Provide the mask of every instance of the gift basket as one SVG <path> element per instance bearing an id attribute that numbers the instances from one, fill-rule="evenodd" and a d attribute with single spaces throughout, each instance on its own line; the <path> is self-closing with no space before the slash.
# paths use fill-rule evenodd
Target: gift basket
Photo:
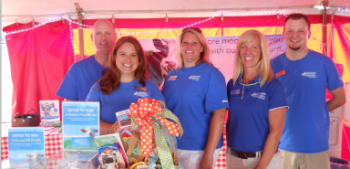
<path id="1" fill-rule="evenodd" d="M 126 145 L 126 153 L 129 158 L 130 169 L 139 168 L 142 166 L 148 166 L 145 168 L 163 168 L 170 169 L 183 168 L 178 161 L 176 150 L 176 137 L 182 136 L 183 130 L 179 120 L 172 112 L 165 108 L 165 105 L 163 101 L 158 101 L 154 99 L 147 98 L 138 99 L 138 103 L 131 103 L 129 111 L 129 116 L 131 120 L 131 125 L 127 127 L 121 128 L 122 125 L 119 120 L 111 127 L 111 133 L 119 132 Z"/>

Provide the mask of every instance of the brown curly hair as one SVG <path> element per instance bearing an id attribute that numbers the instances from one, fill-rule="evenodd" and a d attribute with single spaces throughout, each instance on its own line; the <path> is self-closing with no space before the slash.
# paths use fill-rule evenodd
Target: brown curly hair
<path id="1" fill-rule="evenodd" d="M 139 83 L 143 86 L 146 84 L 145 79 L 147 79 L 148 75 L 147 63 L 143 49 L 140 43 L 135 37 L 131 36 L 126 36 L 119 39 L 118 39 L 114 47 L 109 56 L 109 69 L 106 73 L 98 82 L 100 85 L 100 89 L 104 94 L 108 95 L 119 88 L 120 84 L 121 73 L 119 69 L 117 68 L 116 63 L 116 55 L 118 50 L 120 46 L 127 42 L 133 44 L 136 50 L 139 62 L 137 69 L 135 71 L 135 76 Z"/>

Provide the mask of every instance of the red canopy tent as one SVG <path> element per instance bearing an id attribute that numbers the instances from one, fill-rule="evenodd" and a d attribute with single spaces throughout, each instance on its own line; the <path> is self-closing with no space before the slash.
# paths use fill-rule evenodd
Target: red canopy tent
<path id="1" fill-rule="evenodd" d="M 208 0 L 199 2 L 186 0 L 174 1 L 162 1 L 154 0 L 150 2 L 141 0 L 124 3 L 108 0 L 100 1 L 100 3 L 85 1 L 79 3 L 85 10 L 85 15 L 82 21 L 83 26 L 84 52 L 79 49 L 79 26 L 68 19 L 64 19 L 32 27 L 52 18 L 69 15 L 77 22 L 75 7 L 72 2 L 67 0 L 48 4 L 42 0 L 38 0 L 38 5 L 22 8 L 27 3 L 19 4 L 14 1 L 3 1 L 3 15 L 2 20 L 5 25 L 3 32 L 12 34 L 5 35 L 11 66 L 11 74 L 13 85 L 12 112 L 24 112 L 29 108 L 39 109 L 38 100 L 48 100 L 61 99 L 55 95 L 59 86 L 71 64 L 80 59 L 79 54 L 89 56 L 95 52 L 89 37 L 91 32 L 90 26 L 98 19 L 107 18 L 114 22 L 117 32 L 128 32 L 117 36 L 132 35 L 132 32 L 146 32 L 157 31 L 157 33 L 141 34 L 133 35 L 139 39 L 168 38 L 176 38 L 180 30 L 165 31 L 170 29 L 179 28 L 207 19 L 216 14 L 212 19 L 196 25 L 203 29 L 205 36 L 237 36 L 245 30 L 250 29 L 256 29 L 268 35 L 282 34 L 284 17 L 290 13 L 299 12 L 307 14 L 310 20 L 313 39 L 309 40 L 308 44 L 311 49 L 323 53 L 322 43 L 327 43 L 327 55 L 333 59 L 335 63 L 339 63 L 344 66 L 343 75 L 344 82 L 350 82 L 350 11 L 350 4 L 347 0 L 329 1 L 327 20 L 327 42 L 315 42 L 323 39 L 322 24 L 322 16 L 319 10 L 312 6 L 321 4 L 319 0 L 314 0 L 306 2 L 302 0 L 288 1 L 265 0 L 261 1 L 248 0 L 244 1 Z M 343 146 L 342 157 L 350 160 L 350 151 L 343 136 Z M 25 24 L 15 23 L 16 21 L 25 22 L 32 20 L 30 16 L 34 16 L 35 23 L 30 22 Z M 290 6 L 291 2 L 295 5 Z"/>

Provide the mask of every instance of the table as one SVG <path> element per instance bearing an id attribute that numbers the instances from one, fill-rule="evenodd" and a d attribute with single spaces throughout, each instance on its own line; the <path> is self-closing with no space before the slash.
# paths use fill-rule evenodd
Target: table
<path id="1" fill-rule="evenodd" d="M 48 128 L 46 129 L 45 130 L 45 154 L 47 158 L 59 153 L 60 152 L 62 152 L 62 133 L 58 133 L 57 130 L 60 128 Z M 217 161 L 215 165 L 215 169 L 226 169 L 226 157 L 225 153 L 227 149 L 226 134 L 226 129 L 224 126 L 223 130 L 224 136 L 223 135 L 224 141 L 223 146 Z M 2 137 L 1 144 L 1 155 L 2 160 L 7 159 L 8 157 L 8 137 L 6 136 Z M 52 160 L 48 162 L 50 163 L 54 163 L 48 166 L 54 166 L 57 162 L 58 161 Z"/>
<path id="2" fill-rule="evenodd" d="M 49 157 L 61 151 L 62 151 L 62 134 L 60 133 L 58 133 L 58 127 L 55 128 L 51 127 L 47 127 L 49 128 L 45 128 L 45 153 L 46 157 Z M 9 152 L 8 151 L 8 139 L 7 135 L 1 138 L 1 160 L 7 159 L 8 157 Z"/>

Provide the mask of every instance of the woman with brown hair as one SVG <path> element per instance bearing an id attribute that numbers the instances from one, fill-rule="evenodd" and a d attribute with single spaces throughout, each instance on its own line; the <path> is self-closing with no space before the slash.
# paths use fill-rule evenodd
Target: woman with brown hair
<path id="1" fill-rule="evenodd" d="M 117 121 L 116 115 L 115 113 L 129 108 L 131 103 L 136 103 L 139 98 L 153 98 L 157 100 L 164 100 L 164 97 L 155 84 L 147 80 L 147 62 L 141 45 L 137 39 L 131 36 L 124 37 L 121 37 L 116 43 L 109 57 L 109 69 L 103 77 L 96 83 L 92 87 L 85 101 L 100 101 L 100 135 L 108 134 L 112 125 Z"/>
<path id="2" fill-rule="evenodd" d="M 196 169 L 208 169 L 213 168 L 218 157 L 223 144 L 222 133 L 226 110 L 229 107 L 226 92 L 226 88 L 225 79 L 221 72 L 211 64 L 209 60 L 210 50 L 201 29 L 193 27 L 183 29 L 178 41 L 177 61 L 177 69 L 171 71 L 167 76 L 162 91 L 167 102 L 167 106 L 180 120 L 184 130 L 184 134 L 181 138 L 177 138 L 178 148 L 177 152 L 179 159 L 185 168 Z"/>

